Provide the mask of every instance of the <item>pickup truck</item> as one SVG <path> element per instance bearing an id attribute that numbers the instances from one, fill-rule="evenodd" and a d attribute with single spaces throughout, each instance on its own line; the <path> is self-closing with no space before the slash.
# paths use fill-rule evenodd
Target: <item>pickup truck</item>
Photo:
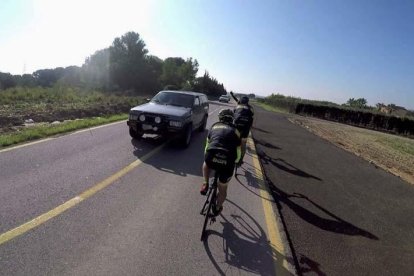
<path id="1" fill-rule="evenodd" d="M 208 100 L 205 94 L 193 92 L 166 90 L 158 93 L 147 103 L 131 108 L 129 114 L 129 118 L 127 122 L 130 136 L 135 139 L 139 139 L 146 134 L 154 134 L 176 138 L 186 148 L 190 143 L 192 134 L 194 130 L 204 131 L 207 123 L 209 106 Z"/>

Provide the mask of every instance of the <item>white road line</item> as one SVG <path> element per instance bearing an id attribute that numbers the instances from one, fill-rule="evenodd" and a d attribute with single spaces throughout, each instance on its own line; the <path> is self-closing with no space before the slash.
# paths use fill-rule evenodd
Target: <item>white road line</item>
<path id="1" fill-rule="evenodd" d="M 54 137 L 46 138 L 32 142 L 27 143 L 19 145 L 4 149 L 0 150 L 0 153 L 10 151 L 12 150 L 21 148 L 48 141 L 56 139 L 63 136 L 71 135 L 84 132 L 89 131 L 100 128 L 126 122 L 126 120 L 122 120 L 124 121 L 120 121 L 112 123 L 102 125 L 89 128 L 80 130 L 74 132 L 66 133 L 62 133 L 61 135 L 57 134 L 60 137 Z"/>

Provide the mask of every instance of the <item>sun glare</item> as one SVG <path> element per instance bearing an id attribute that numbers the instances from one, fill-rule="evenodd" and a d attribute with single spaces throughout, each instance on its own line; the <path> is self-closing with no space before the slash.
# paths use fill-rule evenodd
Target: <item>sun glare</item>
<path id="1" fill-rule="evenodd" d="M 2 63 L 9 68 L 14 68 L 12 73 L 16 74 L 29 73 L 41 68 L 52 68 L 60 66 L 82 65 L 86 57 L 92 54 L 96 51 L 110 46 L 114 38 L 120 36 L 129 31 L 135 31 L 146 30 L 151 16 L 152 6 L 151 1 L 135 1 L 129 0 L 107 1 L 89 1 L 75 0 L 67 1 L 37 0 L 32 2 L 32 16 L 24 30 L 12 37 L 6 43 L 7 52 L 20 53 L 17 61 L 15 57 L 2 56 Z"/>

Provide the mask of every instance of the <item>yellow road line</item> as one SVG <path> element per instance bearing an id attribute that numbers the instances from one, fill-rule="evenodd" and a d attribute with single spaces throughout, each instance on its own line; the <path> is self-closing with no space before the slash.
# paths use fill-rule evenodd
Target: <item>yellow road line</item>
<path id="1" fill-rule="evenodd" d="M 51 219 L 61 214 L 67 210 L 75 206 L 84 200 L 90 197 L 113 183 L 117 180 L 125 175 L 135 168 L 139 166 L 140 164 L 160 151 L 166 144 L 162 144 L 141 158 L 133 162 L 119 171 L 85 191 L 79 195 L 73 198 L 51 210 L 19 226 L 0 235 L 0 245 L 1 245 L 37 227 Z"/>
<path id="2" fill-rule="evenodd" d="M 262 204 L 265 216 L 265 220 L 267 227 L 268 236 L 273 255 L 274 265 L 276 275 L 285 275 L 287 270 L 294 274 L 295 274 L 295 270 L 293 267 L 285 258 L 292 254 L 287 254 L 288 248 L 285 248 L 282 238 L 281 234 L 282 230 L 279 225 L 276 221 L 276 216 L 273 209 L 272 205 L 273 199 L 270 194 L 267 185 L 265 185 L 263 175 L 258 157 L 256 153 L 256 149 L 253 140 L 249 137 L 247 142 L 252 155 L 253 164 L 257 178 L 260 189 L 260 195 L 262 200 Z M 281 268 L 278 263 L 282 264 Z M 282 257 L 282 260 L 278 259 Z"/>

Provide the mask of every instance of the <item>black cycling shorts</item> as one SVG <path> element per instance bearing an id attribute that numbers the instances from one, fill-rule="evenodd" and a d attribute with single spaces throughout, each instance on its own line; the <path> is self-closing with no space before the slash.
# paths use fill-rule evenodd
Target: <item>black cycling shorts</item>
<path id="1" fill-rule="evenodd" d="M 205 157 L 205 161 L 208 167 L 215 170 L 215 171 L 219 173 L 219 180 L 221 183 L 225 183 L 229 182 L 232 177 L 234 170 L 235 166 L 235 162 L 234 158 L 231 158 L 224 153 L 220 151 L 216 151 L 213 149 L 211 149 L 206 152 Z"/>
<path id="2" fill-rule="evenodd" d="M 250 124 L 236 124 L 236 127 L 237 129 L 240 133 L 240 138 L 246 138 L 248 137 L 251 126 Z"/>

